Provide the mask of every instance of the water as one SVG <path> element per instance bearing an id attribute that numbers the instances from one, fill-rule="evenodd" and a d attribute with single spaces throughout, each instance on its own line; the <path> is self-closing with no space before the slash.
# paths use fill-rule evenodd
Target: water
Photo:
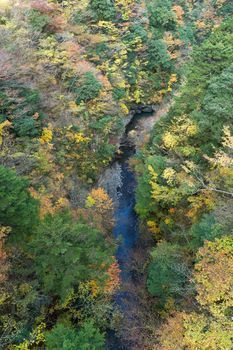
<path id="1" fill-rule="evenodd" d="M 135 116 L 126 128 L 126 131 L 120 148 L 121 154 L 113 165 L 114 169 L 120 169 L 120 173 L 121 181 L 117 187 L 118 204 L 115 213 L 115 226 L 113 232 L 113 234 L 116 239 L 120 239 L 120 243 L 116 255 L 121 271 L 121 290 L 116 293 L 113 300 L 115 304 L 121 312 L 123 316 L 123 323 L 130 325 L 132 320 L 129 319 L 133 317 L 131 312 L 132 308 L 137 308 L 137 297 L 130 290 L 130 286 L 137 282 L 136 281 L 130 265 L 133 255 L 135 245 L 139 238 L 139 226 L 137 214 L 134 209 L 135 205 L 135 195 L 136 181 L 134 173 L 129 169 L 128 160 L 135 154 L 135 146 L 128 134 L 133 130 L 137 129 L 137 124 L 139 119 L 144 118 L 152 114 L 135 115 Z M 133 342 L 122 341 L 113 331 L 108 332 L 107 347 L 108 350 L 126 350 L 133 349 Z"/>

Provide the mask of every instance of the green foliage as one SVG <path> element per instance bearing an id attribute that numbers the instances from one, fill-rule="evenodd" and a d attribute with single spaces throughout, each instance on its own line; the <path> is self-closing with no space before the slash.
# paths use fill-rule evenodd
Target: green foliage
<path id="1" fill-rule="evenodd" d="M 87 72 L 77 81 L 76 85 L 71 87 L 72 91 L 77 95 L 76 99 L 77 103 L 83 102 L 81 101 L 87 102 L 97 97 L 98 96 L 101 89 L 102 85 L 94 76 L 92 72 Z"/>
<path id="2" fill-rule="evenodd" d="M 4 350 L 12 344 L 17 344 L 23 341 L 29 334 L 36 317 L 40 315 L 42 305 L 45 306 L 47 300 L 39 294 L 38 285 L 37 281 L 32 281 L 32 275 L 29 274 L 28 266 L 23 266 L 19 260 L 18 262 L 17 268 L 11 276 L 11 280 L 5 288 L 1 288 L 0 313 L 0 334 L 2 335 L 1 340 L 0 349 Z M 31 261 L 25 260 L 30 265 Z M 27 270 L 28 276 L 24 275 Z M 20 257 L 26 259 L 23 255 Z M 23 274 L 22 271 L 22 267 L 23 267 Z"/>
<path id="3" fill-rule="evenodd" d="M 150 25 L 156 29 L 162 28 L 164 30 L 170 30 L 174 29 L 175 25 L 174 14 L 171 7 L 172 3 L 170 0 L 153 0 L 148 2 L 147 6 L 148 8 L 150 23 Z"/>
<path id="4" fill-rule="evenodd" d="M 114 2 L 111 0 L 90 0 L 89 5 L 94 14 L 94 18 L 97 20 L 103 20 L 107 21 L 109 20 L 113 20 L 116 12 L 115 11 Z"/>
<path id="5" fill-rule="evenodd" d="M 156 296 L 160 305 L 164 305 L 164 304 L 169 297 L 173 297 L 182 296 L 187 292 L 187 287 L 186 285 L 188 281 L 189 271 L 187 266 L 183 261 L 183 254 L 179 246 L 174 244 L 164 242 L 159 244 L 154 249 L 151 254 L 152 260 L 149 266 L 149 270 L 147 284 L 148 289 L 151 295 Z"/>
<path id="6" fill-rule="evenodd" d="M 232 32 L 233 24 L 233 20 L 232 18 L 222 23 L 223 24 L 218 28 L 217 28 L 204 43 L 193 52 L 193 61 L 188 66 L 187 83 L 184 87 L 181 96 L 175 106 L 173 113 L 189 113 L 195 109 L 195 108 L 200 109 L 200 103 L 202 103 L 207 88 L 211 82 L 211 78 L 220 74 L 232 63 L 233 55 L 232 45 L 233 31 Z"/>
<path id="7" fill-rule="evenodd" d="M 120 88 L 116 87 L 115 89 L 114 87 L 112 94 L 113 94 L 113 98 L 116 100 L 120 100 L 123 99 L 126 94 L 126 90 L 124 88 Z"/>
<path id="8" fill-rule="evenodd" d="M 5 238 L 0 238 L 0 258 L 3 262 L 4 291 L 1 303 L 0 327 L 4 338 L 3 349 L 12 348 L 24 349 L 45 348 L 44 329 L 50 330 L 52 349 L 103 349 L 103 337 L 94 325 L 104 330 L 110 323 L 112 309 L 110 302 L 111 276 L 118 284 L 117 265 L 114 277 L 109 269 L 114 251 L 110 236 L 111 214 L 105 215 L 94 205 L 82 209 L 89 188 L 114 156 L 129 111 L 140 105 L 156 105 L 174 90 L 180 68 L 191 51 L 190 44 L 196 41 L 199 45 L 223 19 L 230 15 L 230 2 L 226 0 L 216 1 L 193 1 L 149 0 L 145 2 L 130 0 L 95 0 L 85 1 L 39 0 L 31 1 L 23 0 L 15 4 L 11 1 L 5 14 L 0 4 L 0 66 L 1 87 L 0 100 L 1 162 L 16 168 L 17 172 L 29 176 L 32 194 L 41 201 L 41 223 L 38 219 L 38 206 L 28 193 L 26 182 L 5 171 L 0 189 L 2 210 L 1 224 L 12 226 L 12 236 L 23 242 L 20 246 L 9 239 L 5 250 Z M 189 61 L 186 80 L 179 97 L 168 114 L 156 127 L 148 147 L 143 148 L 137 168 L 139 179 L 136 208 L 141 217 L 146 218 L 149 230 L 155 239 L 166 239 L 169 243 L 163 243 L 156 248 L 152 255 L 148 280 L 148 287 L 152 295 L 160 298 L 163 305 L 171 295 L 177 302 L 184 293 L 189 295 L 184 286 L 189 276 L 187 265 L 205 238 L 212 239 L 220 234 L 221 215 L 215 207 L 217 202 L 222 203 L 226 197 L 209 191 L 210 186 L 229 192 L 232 185 L 229 163 L 230 155 L 230 127 L 221 128 L 231 122 L 232 70 L 228 67 L 232 62 L 232 23 L 229 18 L 204 43 L 194 50 L 194 60 Z M 58 211 L 64 207 L 72 208 L 72 215 Z M 22 239 L 24 233 L 31 234 L 30 242 Z M 227 218 L 233 215 L 227 210 Z"/>
<path id="9" fill-rule="evenodd" d="M 43 32 L 48 24 L 50 23 L 50 17 L 46 15 L 41 14 L 38 10 L 33 9 L 31 10 L 30 10 L 28 15 L 29 17 L 29 22 L 31 26 L 33 31 L 38 32 Z"/>
<path id="10" fill-rule="evenodd" d="M 225 17 L 226 18 L 228 16 L 232 16 L 233 12 L 233 5 L 231 1 L 232 0 L 226 0 L 218 10 L 218 14 Z"/>
<path id="11" fill-rule="evenodd" d="M 0 94 L 0 99 L 1 113 L 0 117 L 1 121 L 8 119 L 8 120 L 12 122 L 14 132 L 17 136 L 24 137 L 28 136 L 33 137 L 39 136 L 41 131 L 42 125 L 42 121 L 44 116 L 41 111 L 40 102 L 41 102 L 40 97 L 38 91 L 28 88 L 23 85 L 13 81 L 3 82 L 0 84 L 2 91 Z"/>
<path id="12" fill-rule="evenodd" d="M 211 80 L 203 101 L 203 115 L 201 121 L 199 116 L 197 116 L 199 122 L 204 133 L 210 138 L 211 138 L 211 142 L 218 143 L 222 136 L 222 130 L 224 125 L 232 125 L 233 121 L 232 111 L 233 95 L 233 88 L 232 84 L 233 76 L 233 65 L 231 65 L 222 71 L 223 72 L 218 76 L 211 79 Z"/>
<path id="13" fill-rule="evenodd" d="M 94 279 L 102 282 L 105 278 L 106 270 L 111 263 L 112 246 L 105 240 L 103 234 L 96 229 L 84 222 L 74 222 L 68 212 L 63 213 L 58 213 L 53 216 L 47 216 L 39 226 L 37 231 L 37 235 L 32 244 L 33 251 L 35 255 L 35 266 L 36 272 L 45 290 L 53 295 L 57 295 L 63 298 L 82 281 L 86 281 Z"/>
<path id="14" fill-rule="evenodd" d="M 152 39 L 151 39 L 148 46 L 149 50 L 148 57 L 148 68 L 153 71 L 154 70 L 164 71 L 168 72 L 171 71 L 172 65 L 172 63 L 169 55 L 167 51 L 167 48 L 163 40 L 159 39 L 160 40 Z"/>
<path id="15" fill-rule="evenodd" d="M 210 343 L 209 339 L 214 339 L 211 349 L 215 349 L 217 343 L 221 349 L 227 349 L 231 341 L 227 335 L 230 325 L 229 319 L 231 298 L 228 294 L 230 280 L 229 268 L 232 259 L 222 246 L 217 248 L 217 242 L 228 240 L 225 236 L 229 234 L 230 225 L 222 217 L 231 217 L 231 205 L 229 206 L 232 190 L 231 181 L 225 180 L 232 178 L 232 114 L 232 24 L 232 19 L 228 19 L 217 28 L 203 44 L 193 50 L 193 59 L 188 63 L 186 82 L 181 89 L 181 93 L 166 115 L 155 125 L 151 139 L 144 152 L 139 155 L 136 169 L 139 173 L 136 209 L 142 219 L 147 221 L 148 230 L 156 240 L 163 239 L 152 251 L 148 272 L 147 287 L 150 294 L 156 297 L 156 304 L 166 311 L 168 302 L 171 298 L 180 306 L 189 299 L 193 300 L 192 288 L 197 288 L 197 301 L 215 315 L 209 317 L 199 309 L 199 313 L 185 315 L 184 327 L 176 337 L 181 349 L 207 349 Z M 174 336 L 168 337 L 169 332 L 165 326 L 161 350 L 174 349 Z M 199 261 L 195 266 L 195 285 L 190 284 L 191 265 L 199 248 Z M 170 325 L 179 328 L 173 320 Z M 223 206 L 225 200 L 228 204 Z M 160 62 L 158 57 L 156 63 Z M 154 65 L 153 69 L 158 70 Z"/>
<path id="16" fill-rule="evenodd" d="M 4 167 L 0 165 L 0 221 L 1 225 L 8 226 L 12 227 L 12 233 L 14 234 L 14 238 L 20 242 L 24 235 L 30 234 L 34 234 L 34 229 L 38 222 L 38 218 L 39 206 L 37 201 L 32 198 L 28 190 L 28 182 L 24 179 L 19 177 L 14 171 Z"/>
<path id="17" fill-rule="evenodd" d="M 232 70 L 231 62 L 232 48 L 232 20 L 227 20 L 199 47 L 194 50 L 193 59 L 188 65 L 187 83 L 182 87 L 180 96 L 176 99 L 167 116 L 163 117 L 154 130 L 145 158 L 141 157 L 143 165 L 143 174 L 139 180 L 136 209 L 144 217 L 150 217 L 152 213 L 156 216 L 156 221 L 162 221 L 169 215 L 164 213 L 164 209 L 174 208 L 183 211 L 189 218 L 193 211 L 187 212 L 190 202 L 195 201 L 195 196 L 191 199 L 192 193 L 196 194 L 197 188 L 201 187 L 200 173 L 207 183 L 210 175 L 205 174 L 211 171 L 210 165 L 206 160 L 206 155 L 211 156 L 217 151 L 213 148 L 222 145 L 223 126 L 232 124 L 231 102 L 232 90 L 231 78 Z M 183 228 L 183 218 L 176 215 L 175 222 Z M 158 166 L 158 160 L 159 156 L 165 165 L 160 170 Z M 224 45 L 224 49 L 215 50 L 215 48 Z M 152 165 L 151 171 L 147 170 L 149 165 Z M 141 173 L 142 166 L 138 169 Z M 205 142 L 202 141 L 205 134 Z M 207 204 L 210 208 L 210 200 Z"/>
<path id="18" fill-rule="evenodd" d="M 86 322 L 83 326 L 79 331 L 66 327 L 61 324 L 57 324 L 52 330 L 51 332 L 47 333 L 46 342 L 46 348 L 49 350 L 75 350 L 79 349 L 86 350 L 103 350 L 105 342 L 103 334 L 96 328 L 92 322 Z"/>
<path id="19" fill-rule="evenodd" d="M 209 240 L 207 241 L 212 241 L 216 238 L 221 236 L 223 232 L 223 228 L 222 225 L 218 224 L 214 215 L 212 214 L 208 214 L 210 215 L 203 215 L 203 217 L 196 223 L 192 225 L 190 230 L 189 232 L 191 240 L 191 245 L 194 250 L 195 251 L 204 244 L 204 241 Z"/>

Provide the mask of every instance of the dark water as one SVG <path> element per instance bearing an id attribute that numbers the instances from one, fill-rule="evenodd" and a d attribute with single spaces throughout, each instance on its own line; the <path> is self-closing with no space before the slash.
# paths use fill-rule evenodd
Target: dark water
<path id="1" fill-rule="evenodd" d="M 129 132 L 136 129 L 138 119 L 152 114 L 142 114 L 140 115 L 135 115 L 134 117 L 127 127 L 120 149 L 122 152 L 120 158 L 115 160 L 121 168 L 121 186 L 117 189 L 118 195 L 118 206 L 115 212 L 115 226 L 113 232 L 115 238 L 120 239 L 120 243 L 116 254 L 121 270 L 121 278 L 122 286 L 127 283 L 128 285 L 135 283 L 133 273 L 129 265 L 133 255 L 135 245 L 139 237 L 138 217 L 134 210 L 135 204 L 135 195 L 136 181 L 134 173 L 130 169 L 128 165 L 128 160 L 135 154 L 135 148 L 130 137 L 128 137 Z M 114 297 L 114 302 L 123 315 L 124 322 L 128 323 L 130 316 L 129 305 L 135 304 L 137 308 L 137 301 L 133 295 L 123 287 L 122 290 L 118 291 Z M 126 350 L 133 349 L 133 344 L 127 344 L 127 342 L 122 342 L 120 338 L 113 331 L 109 331 L 107 339 L 107 350 Z"/>

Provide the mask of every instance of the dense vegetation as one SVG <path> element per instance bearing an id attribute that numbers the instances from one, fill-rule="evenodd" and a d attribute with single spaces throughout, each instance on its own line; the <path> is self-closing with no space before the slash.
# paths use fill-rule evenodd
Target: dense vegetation
<path id="1" fill-rule="evenodd" d="M 11 1 L 0 1 L 0 262 L 0 350 L 50 349 L 100 350 L 105 348 L 106 330 L 119 328 L 119 315 L 112 302 L 112 296 L 120 286 L 119 267 L 115 257 L 116 243 L 112 237 L 114 204 L 107 193 L 97 185 L 98 177 L 112 159 L 131 112 L 147 106 L 157 106 L 174 92 L 182 82 L 181 90 L 170 110 L 155 126 L 149 143 L 140 150 L 134 163 L 139 177 L 136 209 L 148 234 L 153 236 L 155 242 L 148 265 L 147 289 L 154 302 L 153 314 L 168 318 L 159 330 L 160 345 L 155 335 L 150 343 L 145 339 L 144 349 L 174 349 L 174 338 L 178 349 L 203 350 L 229 350 L 231 346 L 230 318 L 232 310 L 232 205 L 232 124 L 233 38 L 232 5 L 230 0 L 114 0 L 33 0 Z M 185 70 L 183 63 L 189 60 Z"/>
<path id="2" fill-rule="evenodd" d="M 233 120 L 232 107 L 233 85 L 232 67 L 233 49 L 233 21 L 229 18 L 222 23 L 199 47 L 195 48 L 191 60 L 187 66 L 186 81 L 170 110 L 155 126 L 149 143 L 138 158 L 137 170 L 140 174 L 137 195 L 137 210 L 142 219 L 146 221 L 149 230 L 157 243 L 151 253 L 151 259 L 148 269 L 147 287 L 150 294 L 155 297 L 157 306 L 168 319 L 159 332 L 160 344 L 155 349 L 174 349 L 174 341 L 177 349 L 217 349 L 226 350 L 232 348 L 232 273 L 233 244 L 232 233 L 233 160 L 232 156 L 233 146 L 232 130 Z"/>

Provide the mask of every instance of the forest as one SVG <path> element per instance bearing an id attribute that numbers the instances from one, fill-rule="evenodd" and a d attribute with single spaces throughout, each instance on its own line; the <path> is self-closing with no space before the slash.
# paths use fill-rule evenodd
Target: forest
<path id="1" fill-rule="evenodd" d="M 233 4 L 230 0 L 0 0 L 0 350 L 233 350 L 233 70 Z M 118 199 L 134 179 L 136 184 L 127 195 L 132 197 L 134 221 L 129 235 L 138 230 L 137 238 L 123 260 L 118 258 L 127 241 L 123 231 L 116 237 Z M 134 118 L 144 118 L 144 124 L 128 127 Z M 124 154 L 125 141 L 132 151 L 127 159 Z M 108 187 L 103 180 L 110 168 L 113 173 L 107 177 Z M 150 117 L 154 124 L 143 129 Z M 121 226 L 128 227 L 126 222 L 120 217 Z M 117 200 L 110 189 L 115 186 Z M 119 167 L 119 184 L 115 183 Z M 141 142 L 135 141 L 138 134 Z"/>

